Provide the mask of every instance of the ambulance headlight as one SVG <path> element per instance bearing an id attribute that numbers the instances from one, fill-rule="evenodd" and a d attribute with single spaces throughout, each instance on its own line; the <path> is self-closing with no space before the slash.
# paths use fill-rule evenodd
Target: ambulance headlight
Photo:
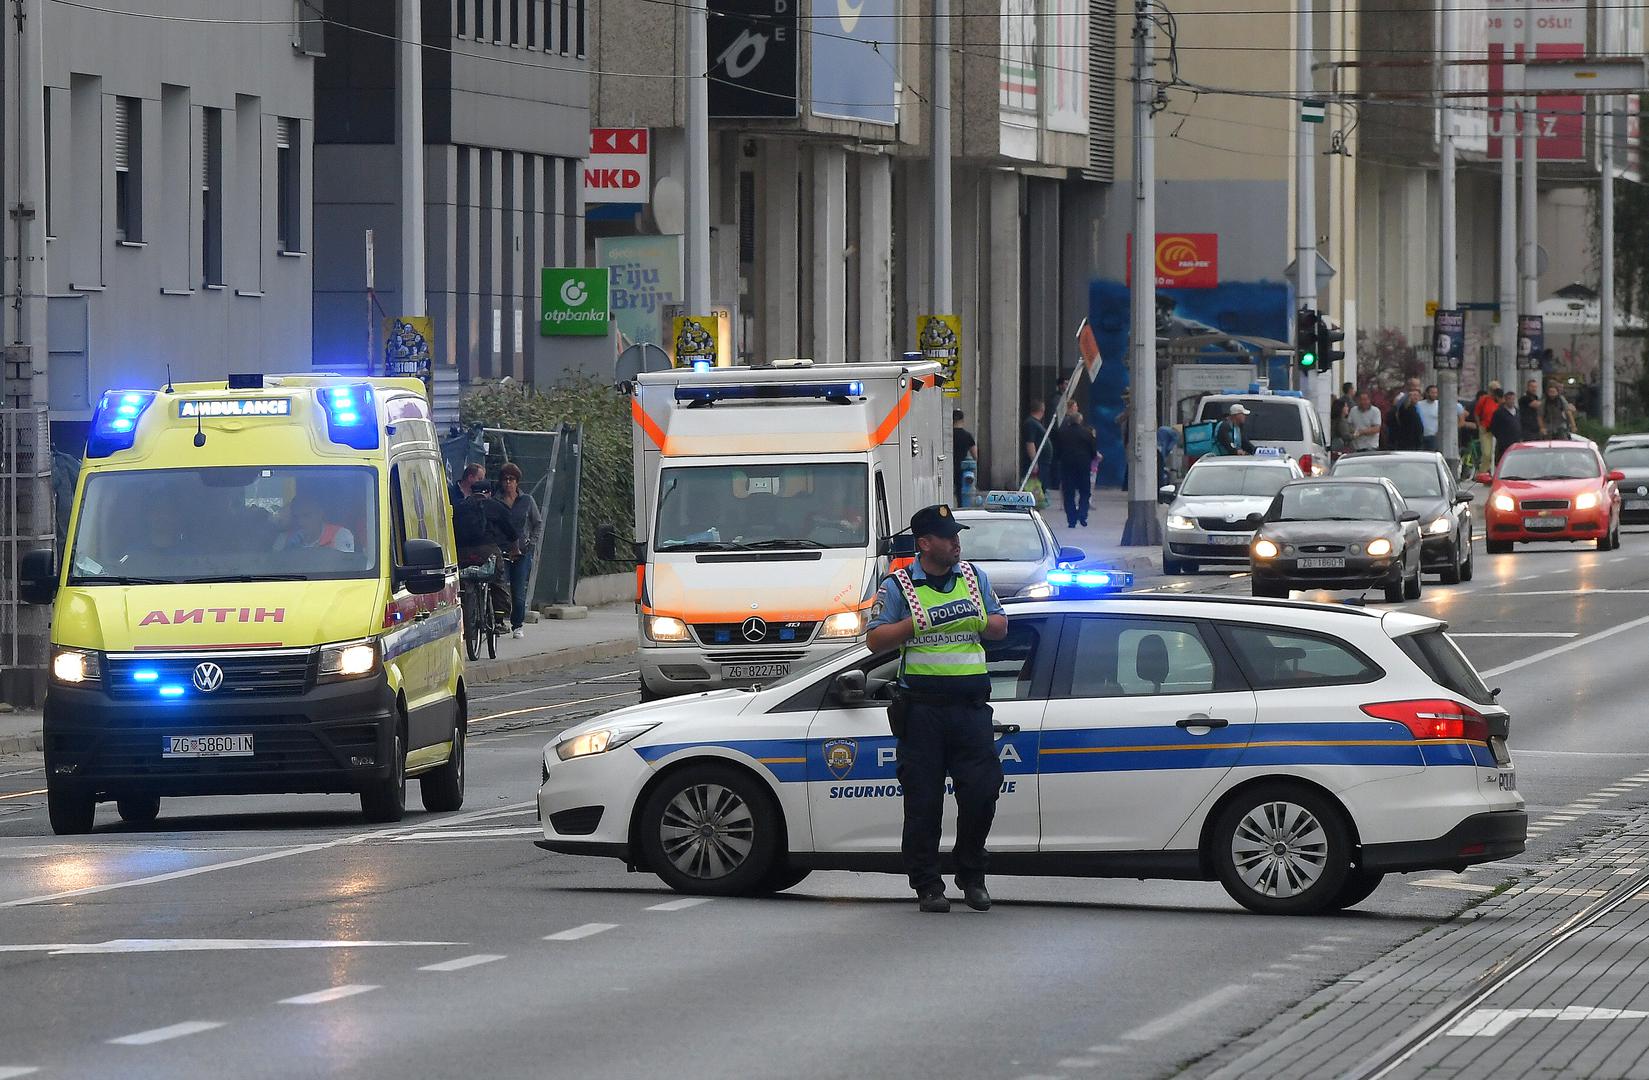
<path id="1" fill-rule="evenodd" d="M 647 636 L 652 640 L 659 642 L 685 642 L 689 640 L 687 625 L 680 619 L 667 616 L 651 616 L 646 619 Z"/>
<path id="2" fill-rule="evenodd" d="M 101 675 L 99 657 L 96 652 L 70 648 L 61 648 L 54 651 L 52 661 L 52 676 L 58 682 L 68 684 L 78 684 L 99 679 Z"/>
<path id="3" fill-rule="evenodd" d="M 563 738 L 554 745 L 555 754 L 563 761 L 603 753 L 621 746 L 658 726 L 656 722 L 606 727 Z"/>
<path id="4" fill-rule="evenodd" d="M 864 624 L 863 616 L 858 612 L 839 612 L 826 617 L 819 632 L 820 638 L 832 638 L 855 637 L 862 632 Z"/>
<path id="5" fill-rule="evenodd" d="M 322 647 L 320 657 L 319 674 L 322 679 L 342 679 L 353 678 L 373 673 L 379 668 L 379 651 L 376 641 L 358 641 Z"/>

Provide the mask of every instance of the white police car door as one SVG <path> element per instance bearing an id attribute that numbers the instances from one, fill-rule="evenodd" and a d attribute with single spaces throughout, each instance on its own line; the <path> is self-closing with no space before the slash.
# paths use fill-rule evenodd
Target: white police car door
<path id="1" fill-rule="evenodd" d="M 1196 620 L 1104 614 L 1067 614 L 1040 743 L 1039 782 L 1042 805 L 1042 851 L 1129 851 L 1162 849 L 1243 753 L 1256 719 L 1256 701 L 1212 627 Z"/>
<path id="2" fill-rule="evenodd" d="M 808 738 L 808 790 L 815 848 L 820 851 L 875 852 L 900 850 L 903 822 L 902 791 L 896 775 L 896 743 L 887 726 L 885 690 L 897 676 L 897 656 L 870 660 L 861 665 L 866 671 L 874 700 L 858 706 L 843 705 L 828 695 L 813 719 Z M 1057 619 L 1038 616 L 1011 619 L 1007 639 L 987 643 L 987 664 L 991 674 L 993 719 L 999 729 L 1017 727 L 1019 731 L 1000 731 L 996 742 L 1005 777 L 988 845 L 993 851 L 1035 851 L 1039 837 L 1036 750 L 1057 639 Z M 942 851 L 954 841 L 955 799 L 947 797 Z"/>

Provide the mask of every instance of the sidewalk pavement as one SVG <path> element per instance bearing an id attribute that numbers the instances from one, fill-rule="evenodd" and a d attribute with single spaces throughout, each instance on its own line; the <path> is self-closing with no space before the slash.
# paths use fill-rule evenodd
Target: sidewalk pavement
<path id="1" fill-rule="evenodd" d="M 1576 853 L 1497 891 L 1478 907 L 1418 937 L 1314 995 L 1255 1032 L 1187 1070 L 1186 1075 L 1224 1080 L 1308 1077 L 1376 1078 L 1649 1077 L 1649 811 L 1642 811 L 1586 842 Z M 1646 773 L 1629 778 L 1631 783 L 1649 783 Z"/>
<path id="2" fill-rule="evenodd" d="M 525 637 L 518 640 L 506 635 L 498 641 L 498 659 L 467 663 L 465 675 L 471 684 L 520 678 L 586 663 L 626 656 L 636 649 L 636 618 L 630 602 L 590 608 L 585 619 L 544 619 L 524 626 Z M 37 752 L 44 749 L 39 711 L 0 712 L 0 756 Z"/>
<path id="3" fill-rule="evenodd" d="M 1161 574 L 1161 543 L 1149 547 L 1125 547 L 1120 543 L 1128 512 L 1128 493 L 1113 487 L 1093 492 L 1087 527 L 1067 528 L 1060 490 L 1048 492 L 1051 502 L 1040 511 L 1061 545 L 1082 548 L 1086 557 L 1085 562 L 1131 572 L 1138 576 Z M 1166 509 L 1153 503 L 1160 527 L 1166 515 Z M 964 537 L 964 558 L 966 554 L 966 542 Z"/>

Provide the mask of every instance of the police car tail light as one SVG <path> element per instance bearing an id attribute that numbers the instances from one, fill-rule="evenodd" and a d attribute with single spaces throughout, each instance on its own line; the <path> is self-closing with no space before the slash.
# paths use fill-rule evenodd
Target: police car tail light
<path id="1" fill-rule="evenodd" d="M 86 458 L 104 457 L 121 450 L 129 449 L 134 445 L 137 426 L 141 417 L 154 401 L 155 393 L 150 391 L 107 391 L 102 396 L 94 416 L 86 448 Z"/>
<path id="2" fill-rule="evenodd" d="M 1449 699 L 1418 699 L 1367 704 L 1361 706 L 1364 713 L 1376 718 L 1402 723 L 1417 740 L 1466 740 L 1486 743 L 1489 738 L 1488 722 L 1483 716 L 1468 706 Z"/>
<path id="3" fill-rule="evenodd" d="M 824 620 L 819 633 L 820 638 L 855 637 L 862 631 L 864 623 L 863 616 L 858 612 L 838 612 L 829 616 Z"/>
<path id="4" fill-rule="evenodd" d="M 377 416 L 372 387 L 367 384 L 347 384 L 322 387 L 316 390 L 317 399 L 327 419 L 329 437 L 332 441 L 356 449 L 366 450 L 379 448 L 379 438 Z"/>

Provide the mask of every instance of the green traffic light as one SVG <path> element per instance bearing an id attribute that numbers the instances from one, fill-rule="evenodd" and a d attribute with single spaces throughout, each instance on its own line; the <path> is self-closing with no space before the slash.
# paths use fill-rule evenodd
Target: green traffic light
<path id="1" fill-rule="evenodd" d="M 1311 368 L 1315 366 L 1316 362 L 1316 354 L 1311 352 L 1306 352 L 1301 354 L 1299 361 L 1300 366 L 1304 368 Z"/>

